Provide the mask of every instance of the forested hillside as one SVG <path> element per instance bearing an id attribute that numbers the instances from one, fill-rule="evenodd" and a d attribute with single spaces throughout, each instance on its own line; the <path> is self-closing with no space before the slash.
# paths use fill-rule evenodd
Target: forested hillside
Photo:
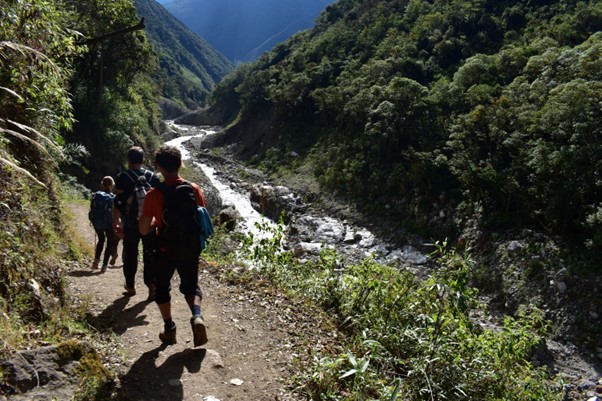
<path id="1" fill-rule="evenodd" d="M 57 344 L 63 359 L 76 358 L 85 361 L 71 375 L 83 388 L 80 399 L 94 399 L 88 392 L 95 391 L 109 376 L 92 347 L 79 341 L 84 337 L 83 321 L 86 311 L 71 303 L 66 292 L 65 266 L 81 256 L 77 243 L 78 237 L 68 230 L 62 205 L 66 198 L 84 189 L 72 176 L 88 177 L 88 186 L 95 189 L 100 181 L 89 171 L 94 168 L 97 174 L 114 173 L 124 160 L 124 151 L 135 143 L 150 149 L 158 143 L 158 89 L 151 79 L 156 63 L 156 57 L 147 41 L 133 3 L 128 0 L 115 0 L 110 2 L 78 1 L 11 0 L 0 2 L 0 218 L 2 225 L 0 237 L 0 329 L 2 340 L 0 359 L 2 363 L 19 349 L 28 349 L 45 344 Z M 11 389 L 5 385 L 8 378 L 3 364 L 0 370 L 2 398 L 10 397 Z M 98 399 L 108 399 L 99 391 Z"/>
<path id="2" fill-rule="evenodd" d="M 602 190 L 601 172 L 602 122 L 602 3 L 598 1 L 502 1 L 342 0 L 328 7 L 312 30 L 299 34 L 229 77 L 214 92 L 213 108 L 238 116 L 228 129 L 229 141 L 239 143 L 239 154 L 277 169 L 308 164 L 323 187 L 356 200 L 366 211 L 396 215 L 407 229 L 427 237 L 459 238 L 468 225 L 489 231 L 528 228 L 560 237 L 573 247 L 601 250 Z M 299 158 L 290 158 L 291 151 L 301 154 Z"/>
<path id="3" fill-rule="evenodd" d="M 159 68 L 154 76 L 160 87 L 161 96 L 180 103 L 190 109 L 195 109 L 203 105 L 206 98 L 216 84 L 229 72 L 233 69 L 233 64 L 224 56 L 213 48 L 204 40 L 185 26 L 154 0 L 135 0 L 136 6 L 139 15 L 145 18 L 146 32 L 148 37 L 158 54 L 159 60 Z"/>
<path id="4" fill-rule="evenodd" d="M 254 60 L 264 52 L 272 49 L 274 45 L 287 39 L 296 32 L 312 27 L 318 14 L 334 0 L 204 0 L 171 0 L 162 2 L 166 9 L 192 30 L 205 39 L 231 60 L 237 62 L 244 62 Z"/>

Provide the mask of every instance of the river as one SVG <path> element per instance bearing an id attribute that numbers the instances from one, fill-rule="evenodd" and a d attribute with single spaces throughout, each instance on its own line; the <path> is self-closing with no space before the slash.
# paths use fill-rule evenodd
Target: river
<path id="1" fill-rule="evenodd" d="M 276 224 L 271 220 L 266 218 L 253 208 L 250 201 L 249 193 L 243 193 L 233 190 L 228 183 L 223 182 L 217 177 L 216 170 L 212 167 L 197 160 L 192 159 L 190 153 L 184 144 L 192 138 L 202 138 L 206 136 L 217 132 L 218 128 L 209 127 L 207 128 L 189 127 L 168 122 L 169 126 L 180 132 L 183 135 L 166 142 L 166 144 L 178 147 L 182 153 L 183 160 L 192 162 L 197 167 L 201 169 L 209 179 L 211 183 L 218 191 L 222 199 L 224 205 L 232 204 L 241 215 L 239 229 L 244 233 L 251 233 L 257 238 L 261 238 L 265 235 L 265 231 L 257 229 L 258 224 L 271 226 Z"/>
<path id="2" fill-rule="evenodd" d="M 299 233 L 294 241 L 298 253 L 309 255 L 317 255 L 323 247 L 335 248 L 339 253 L 347 255 L 354 255 L 358 258 L 372 257 L 379 262 L 386 263 L 401 263 L 407 266 L 416 266 L 425 264 L 429 258 L 410 245 L 401 246 L 385 243 L 376 237 L 368 230 L 362 227 L 354 227 L 329 216 L 317 216 L 309 212 L 297 217 L 295 222 L 297 226 L 295 231 Z M 192 138 L 203 138 L 218 131 L 218 127 L 199 127 L 178 125 L 168 121 L 168 125 L 182 136 L 165 142 L 180 149 L 184 160 L 190 161 L 204 172 L 221 196 L 224 205 L 233 205 L 241 216 L 239 228 L 243 233 L 251 233 L 258 239 L 270 234 L 257 228 L 258 224 L 272 226 L 276 225 L 273 221 L 265 217 L 252 207 L 250 199 L 250 193 L 237 191 L 227 182 L 222 181 L 223 175 L 218 174 L 214 167 L 193 159 L 185 144 Z"/>

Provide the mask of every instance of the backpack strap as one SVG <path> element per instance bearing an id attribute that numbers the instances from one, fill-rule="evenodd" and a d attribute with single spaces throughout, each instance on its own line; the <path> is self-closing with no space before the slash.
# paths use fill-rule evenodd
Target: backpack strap
<path id="1" fill-rule="evenodd" d="M 150 184 L 152 179 L 154 175 L 153 171 L 147 170 L 142 169 L 144 170 L 143 174 L 145 177 L 147 182 Z"/>
<path id="2" fill-rule="evenodd" d="M 124 170 L 123 172 L 132 182 L 134 184 L 137 182 L 138 176 L 133 170 Z M 134 175 L 134 179 L 130 173 L 130 172 Z"/>

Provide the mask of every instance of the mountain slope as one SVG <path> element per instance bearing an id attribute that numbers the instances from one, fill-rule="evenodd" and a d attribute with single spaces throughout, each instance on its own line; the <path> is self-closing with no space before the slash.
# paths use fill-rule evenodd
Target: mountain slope
<path id="1" fill-rule="evenodd" d="M 233 67 L 232 63 L 205 41 L 181 23 L 162 6 L 153 0 L 135 0 L 136 7 L 140 16 L 145 18 L 147 36 L 154 46 L 159 55 L 160 69 L 156 78 L 161 87 L 162 96 L 183 103 L 190 108 L 195 108 L 203 103 L 207 95 L 212 89 Z"/>
<path id="2" fill-rule="evenodd" d="M 236 110 L 222 111 L 240 103 L 240 115 L 230 132 L 245 157 L 267 156 L 272 164 L 292 162 L 283 156 L 277 161 L 272 157 L 298 151 L 314 164 L 315 175 L 326 188 L 377 205 L 390 205 L 380 213 L 397 213 L 405 224 L 427 235 L 459 236 L 462 222 L 471 220 L 474 211 L 482 224 L 494 229 L 506 227 L 540 229 L 559 235 L 575 246 L 602 247 L 600 203 L 602 199 L 596 153 L 602 150 L 599 104 L 602 100 L 602 64 L 596 63 L 602 44 L 602 2 L 576 1 L 570 7 L 561 2 L 481 1 L 476 3 L 461 1 L 342 0 L 326 8 L 314 29 L 297 35 L 236 74 L 215 90 L 215 109 L 219 115 L 236 115 Z M 438 219 L 443 199 L 447 209 Z"/>
<path id="3" fill-rule="evenodd" d="M 202 1 L 194 0 L 172 0 L 164 4 L 167 10 L 229 58 L 234 61 L 247 61 L 252 60 L 262 53 L 272 48 L 274 44 L 288 38 L 298 31 L 313 27 L 316 16 L 333 0 L 206 0 Z"/>

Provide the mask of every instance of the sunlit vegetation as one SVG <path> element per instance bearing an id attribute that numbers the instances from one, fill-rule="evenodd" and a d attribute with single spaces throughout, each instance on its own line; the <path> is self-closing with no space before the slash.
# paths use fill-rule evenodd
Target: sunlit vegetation
<path id="1" fill-rule="evenodd" d="M 412 273 L 376 263 L 369 258 L 358 264 L 350 264 L 332 250 L 324 249 L 318 261 L 301 263 L 281 247 L 283 227 L 270 228 L 264 225 L 263 230 L 271 234 L 260 241 L 249 236 L 244 242 L 244 256 L 257 272 L 291 296 L 305 298 L 309 304 L 317 305 L 329 312 L 342 332 L 342 351 L 313 349 L 310 365 L 298 375 L 299 390 L 313 400 L 509 400 L 561 400 L 562 384 L 554 379 L 546 369 L 533 367 L 528 359 L 547 333 L 548 326 L 541 311 L 536 308 L 521 309 L 514 318 L 508 317 L 496 323 L 489 320 L 486 308 L 477 301 L 478 291 L 469 285 L 470 277 L 478 267 L 468 253 L 461 254 L 449 249 L 446 243 L 437 243 L 433 255 L 437 263 L 436 273 L 425 279 L 419 279 Z"/>
<path id="2" fill-rule="evenodd" d="M 463 226 L 480 209 L 479 224 L 488 229 L 529 228 L 560 236 L 572 246 L 600 250 L 600 208 L 599 151 L 602 135 L 600 126 L 602 26 L 602 3 L 595 1 L 444 1 L 398 0 L 376 1 L 342 0 L 328 7 L 313 30 L 301 33 L 224 80 L 213 94 L 215 109 L 228 109 L 239 118 L 230 129 L 242 143 L 241 154 L 258 162 L 281 154 L 280 165 L 291 163 L 285 156 L 294 149 L 312 168 L 321 185 L 354 199 L 374 212 L 384 213 L 374 205 L 386 206 L 408 227 L 426 236 L 443 232 L 455 239 Z M 436 225 L 428 217 L 442 209 L 454 211 Z"/>

